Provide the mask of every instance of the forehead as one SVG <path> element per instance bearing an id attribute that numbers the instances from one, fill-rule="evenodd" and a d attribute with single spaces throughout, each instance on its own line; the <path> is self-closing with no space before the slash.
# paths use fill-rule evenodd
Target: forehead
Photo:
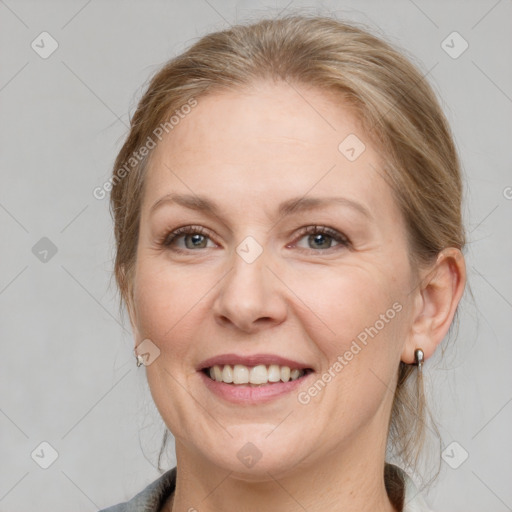
<path id="1" fill-rule="evenodd" d="M 390 191 L 383 179 L 379 155 L 365 135 L 358 119 L 343 101 L 331 93 L 294 84 L 263 82 L 242 90 L 214 93 L 198 98 L 196 107 L 167 134 L 154 150 L 148 171 L 143 210 L 147 209 L 164 194 L 179 190 L 188 193 L 221 197 L 240 207 L 258 202 L 264 209 L 273 202 L 314 192 L 314 196 L 341 194 L 359 198 L 374 204 L 377 210 L 393 208 Z"/>
<path id="2" fill-rule="evenodd" d="M 314 147 L 336 153 L 339 140 L 347 130 L 358 133 L 361 138 L 365 138 L 357 119 L 342 102 L 331 93 L 295 84 L 262 82 L 241 89 L 215 92 L 199 98 L 197 106 L 165 137 L 164 142 L 157 148 L 156 153 L 172 149 L 179 149 L 179 157 L 188 159 L 201 158 L 206 150 L 210 156 L 221 157 L 221 149 L 229 149 L 229 157 L 242 156 L 244 151 L 257 149 L 256 153 L 263 159 L 287 146 L 305 152 Z"/>

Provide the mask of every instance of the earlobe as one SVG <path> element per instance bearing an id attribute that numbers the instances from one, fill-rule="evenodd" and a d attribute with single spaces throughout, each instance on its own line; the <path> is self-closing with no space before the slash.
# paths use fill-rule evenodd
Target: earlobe
<path id="1" fill-rule="evenodd" d="M 413 322 L 400 359 L 407 364 L 415 363 L 414 354 L 415 350 L 419 348 L 423 350 L 425 360 L 429 359 L 448 332 L 465 287 L 466 279 L 466 273 L 464 257 L 459 249 L 449 247 L 440 252 L 434 265 L 421 280 L 421 285 L 416 292 Z"/>

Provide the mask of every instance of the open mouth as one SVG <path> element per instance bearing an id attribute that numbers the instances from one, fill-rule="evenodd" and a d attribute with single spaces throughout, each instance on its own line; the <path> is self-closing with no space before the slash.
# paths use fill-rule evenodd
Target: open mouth
<path id="1" fill-rule="evenodd" d="M 302 378 L 314 370 L 307 368 L 299 369 L 274 364 L 268 365 L 244 366 L 246 365 L 235 364 L 237 365 L 216 365 L 200 370 L 212 380 L 235 386 L 243 386 L 256 387 L 265 386 L 271 384 L 284 383 Z"/>

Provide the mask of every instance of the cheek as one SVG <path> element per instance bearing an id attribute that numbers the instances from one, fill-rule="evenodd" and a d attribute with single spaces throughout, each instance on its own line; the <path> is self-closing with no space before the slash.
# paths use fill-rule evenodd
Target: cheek
<path id="1" fill-rule="evenodd" d="M 354 267 L 325 281 L 323 287 L 310 295 L 312 302 L 306 302 L 314 313 L 305 313 L 301 322 L 318 350 L 322 351 L 323 361 L 320 378 L 329 379 L 328 390 L 318 393 L 315 403 L 332 411 L 334 415 L 342 418 L 347 410 L 359 411 L 361 421 L 378 408 L 395 376 L 400 355 L 404 327 L 407 319 L 398 280 L 388 278 L 389 274 L 372 271 L 367 267 Z M 328 329 L 318 322 L 318 316 L 327 324 Z"/>
<path id="2" fill-rule="evenodd" d="M 202 304 L 201 299 L 205 296 L 207 286 L 204 280 L 200 280 L 198 276 L 190 275 L 180 269 L 169 269 L 155 261 L 148 261 L 138 266 L 134 296 L 138 322 L 139 337 L 150 339 L 162 349 L 162 355 L 172 355 L 174 360 L 177 353 L 181 353 L 183 347 L 180 347 L 179 339 L 187 339 L 183 331 L 195 316 L 202 313 Z M 190 345 L 183 342 L 184 346 Z"/>
<path id="3" fill-rule="evenodd" d="M 311 325 L 321 319 L 325 329 L 323 329 L 327 352 L 335 352 L 339 353 L 340 349 L 346 349 L 352 340 L 358 338 L 364 341 L 365 332 L 369 338 L 368 330 L 375 336 L 375 327 L 379 335 L 391 331 L 390 326 L 398 320 L 400 305 L 396 304 L 400 295 L 395 282 L 388 279 L 383 282 L 381 274 L 363 269 L 351 269 L 350 272 L 331 273 L 328 278 L 316 279 L 312 277 L 306 281 L 302 280 L 301 291 L 297 295 L 309 298 L 305 301 L 309 308 L 308 313 L 312 320 Z M 315 340 L 313 333 L 311 337 Z"/>
<path id="4" fill-rule="evenodd" d="M 159 358 L 145 369 L 150 391 L 156 406 L 166 424 L 177 437 L 186 438 L 196 427 L 194 422 L 197 415 L 196 404 L 191 398 L 188 390 L 197 385 L 194 380 L 196 371 L 184 366 L 183 362 L 190 359 L 190 353 L 195 349 L 190 341 L 195 335 L 194 331 L 208 313 L 205 307 L 204 297 L 208 286 L 205 280 L 176 268 L 172 269 L 167 268 L 158 261 L 147 260 L 138 267 L 134 295 L 137 311 L 138 327 L 140 340 L 149 339 L 160 349 Z"/>

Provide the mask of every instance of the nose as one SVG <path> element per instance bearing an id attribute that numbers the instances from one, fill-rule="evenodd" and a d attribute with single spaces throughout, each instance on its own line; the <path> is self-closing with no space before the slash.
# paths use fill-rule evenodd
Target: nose
<path id="1" fill-rule="evenodd" d="M 253 333 L 263 329 L 278 325 L 285 320 L 287 309 L 282 283 L 276 276 L 276 270 L 270 269 L 267 265 L 273 266 L 269 260 L 265 251 L 254 261 L 250 263 L 244 260 L 235 250 L 233 256 L 233 264 L 230 270 L 221 281 L 212 309 L 216 321 L 222 326 L 243 331 L 247 333 Z"/>

